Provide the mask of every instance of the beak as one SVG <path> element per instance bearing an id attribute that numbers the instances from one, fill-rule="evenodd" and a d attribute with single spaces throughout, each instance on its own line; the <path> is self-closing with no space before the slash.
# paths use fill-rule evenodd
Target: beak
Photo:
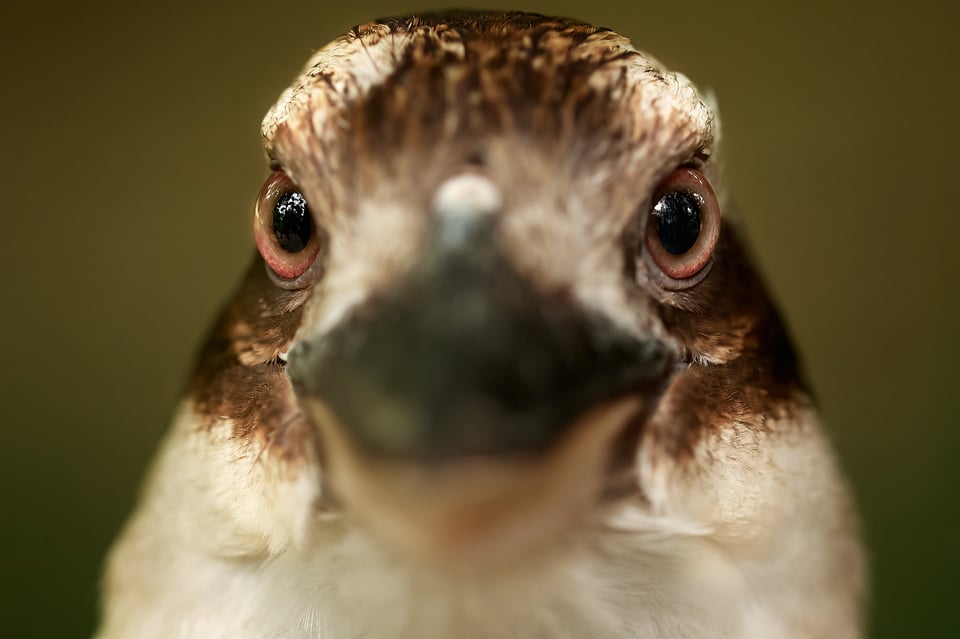
<path id="1" fill-rule="evenodd" d="M 565 295 L 542 296 L 504 260 L 496 245 L 491 218 L 446 221 L 456 229 L 440 227 L 424 259 L 391 297 L 365 307 L 347 323 L 315 341 L 299 343 L 289 354 L 288 370 L 298 395 L 322 401 L 346 431 L 345 436 L 361 451 L 374 457 L 401 458 L 430 464 L 464 456 L 530 456 L 549 450 L 589 409 L 627 394 L 656 392 L 672 360 L 664 343 L 627 334 L 603 318 L 581 309 Z"/>
<path id="2" fill-rule="evenodd" d="M 541 294 L 512 267 L 498 249 L 491 217 L 441 220 L 423 260 L 405 276 L 398 290 L 356 312 L 350 321 L 322 337 L 297 344 L 289 353 L 287 370 L 304 411 L 319 428 L 327 476 L 338 499 L 385 538 L 420 557 L 439 559 L 444 567 L 511 556 L 563 528 L 603 491 L 604 478 L 626 425 L 642 423 L 652 411 L 673 367 L 673 351 L 662 342 L 627 334 L 603 318 L 581 309 L 570 296 Z"/>

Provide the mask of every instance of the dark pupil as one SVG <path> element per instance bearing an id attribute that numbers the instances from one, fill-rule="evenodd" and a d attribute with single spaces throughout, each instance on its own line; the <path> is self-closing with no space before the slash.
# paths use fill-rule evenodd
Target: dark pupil
<path id="1" fill-rule="evenodd" d="M 691 249 L 696 242 L 701 226 L 700 205 L 698 199 L 694 195 L 680 191 L 673 191 L 662 197 L 656 204 L 653 209 L 654 214 L 658 217 L 658 233 L 661 244 L 667 252 L 676 255 L 682 255 Z"/>
<path id="2" fill-rule="evenodd" d="M 281 248 L 290 253 L 296 253 L 303 250 L 309 241 L 312 230 L 312 221 L 310 212 L 305 199 L 301 193 L 295 191 L 282 194 L 274 204 L 273 219 L 273 231 Z"/>

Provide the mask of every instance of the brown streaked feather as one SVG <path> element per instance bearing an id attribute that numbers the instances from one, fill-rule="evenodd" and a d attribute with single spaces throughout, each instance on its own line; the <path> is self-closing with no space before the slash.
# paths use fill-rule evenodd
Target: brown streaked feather
<path id="1" fill-rule="evenodd" d="M 232 420 L 235 436 L 243 438 L 259 437 L 286 458 L 294 458 L 299 455 L 307 435 L 300 412 L 278 357 L 291 341 L 299 325 L 302 307 L 307 295 L 304 291 L 289 291 L 276 286 L 267 275 L 262 258 L 258 254 L 252 262 L 236 295 L 216 323 L 201 353 L 189 387 L 189 394 L 204 424 L 208 426 L 225 419 Z"/>
<path id="2" fill-rule="evenodd" d="M 441 154 L 444 164 L 458 164 L 483 155 L 483 144 L 499 135 L 515 137 L 518 145 L 540 148 L 551 157 L 587 166 L 602 160 L 630 160 L 639 145 L 652 143 L 654 148 L 675 147 L 679 162 L 709 155 L 712 142 L 712 114 L 682 79 L 664 72 L 654 60 L 633 49 L 627 40 L 609 30 L 571 21 L 526 14 L 452 14 L 429 15 L 410 19 L 388 19 L 360 26 L 316 55 L 299 81 L 282 97 L 263 122 L 264 141 L 269 154 L 318 200 L 321 210 L 347 206 L 358 179 L 358 158 L 362 158 L 364 172 L 378 165 L 384 174 L 404 176 L 398 166 L 420 166 Z"/>
<path id="3" fill-rule="evenodd" d="M 667 301 L 659 302 L 660 315 L 667 329 L 686 351 L 690 366 L 675 378 L 666 392 L 658 410 L 648 425 L 654 440 L 672 459 L 691 454 L 697 442 L 706 434 L 714 434 L 733 423 L 763 430 L 769 420 L 780 420 L 795 410 L 809 407 L 810 400 L 800 374 L 798 361 L 785 328 L 765 289 L 764 283 L 750 264 L 748 255 L 733 226 L 725 222 L 712 271 L 701 285 L 679 293 L 671 293 Z"/>

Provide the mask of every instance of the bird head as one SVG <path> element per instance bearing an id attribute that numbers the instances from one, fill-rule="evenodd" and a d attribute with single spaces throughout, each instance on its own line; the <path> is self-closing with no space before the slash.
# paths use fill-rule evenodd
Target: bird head
<path id="1" fill-rule="evenodd" d="M 209 437 L 249 464 L 258 481 L 229 479 L 266 503 L 236 509 L 257 538 L 272 547 L 307 542 L 318 516 L 361 531 L 398 555 L 441 564 L 491 565 L 575 538 L 629 505 L 640 528 L 704 522 L 743 530 L 770 491 L 750 473 L 779 463 L 763 444 L 781 421 L 800 421 L 808 407 L 787 336 L 728 218 L 716 167 L 717 120 L 710 105 L 683 75 L 671 73 L 611 30 L 531 14 L 447 14 L 366 23 L 320 50 L 266 116 L 261 131 L 272 169 L 254 205 L 255 260 L 204 350 L 190 390 L 191 405 Z"/>

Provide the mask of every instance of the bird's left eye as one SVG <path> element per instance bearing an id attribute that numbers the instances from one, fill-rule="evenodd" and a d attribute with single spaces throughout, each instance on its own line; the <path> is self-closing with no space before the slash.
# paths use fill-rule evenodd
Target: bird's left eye
<path id="1" fill-rule="evenodd" d="M 304 195 L 283 171 L 277 170 L 269 177 L 261 189 L 256 205 L 254 222 L 256 243 L 261 254 L 270 268 L 282 282 L 296 281 L 315 261 L 322 247 L 321 235 L 315 225 L 310 208 Z"/>
<path id="2" fill-rule="evenodd" d="M 659 187 L 652 201 L 653 205 L 647 217 L 645 236 L 646 253 L 649 258 L 658 280 L 666 289 L 679 290 L 696 284 L 710 262 L 718 239 L 720 224 L 720 214 L 718 201 L 708 181 L 700 171 L 689 168 L 680 168 L 673 172 Z"/>

